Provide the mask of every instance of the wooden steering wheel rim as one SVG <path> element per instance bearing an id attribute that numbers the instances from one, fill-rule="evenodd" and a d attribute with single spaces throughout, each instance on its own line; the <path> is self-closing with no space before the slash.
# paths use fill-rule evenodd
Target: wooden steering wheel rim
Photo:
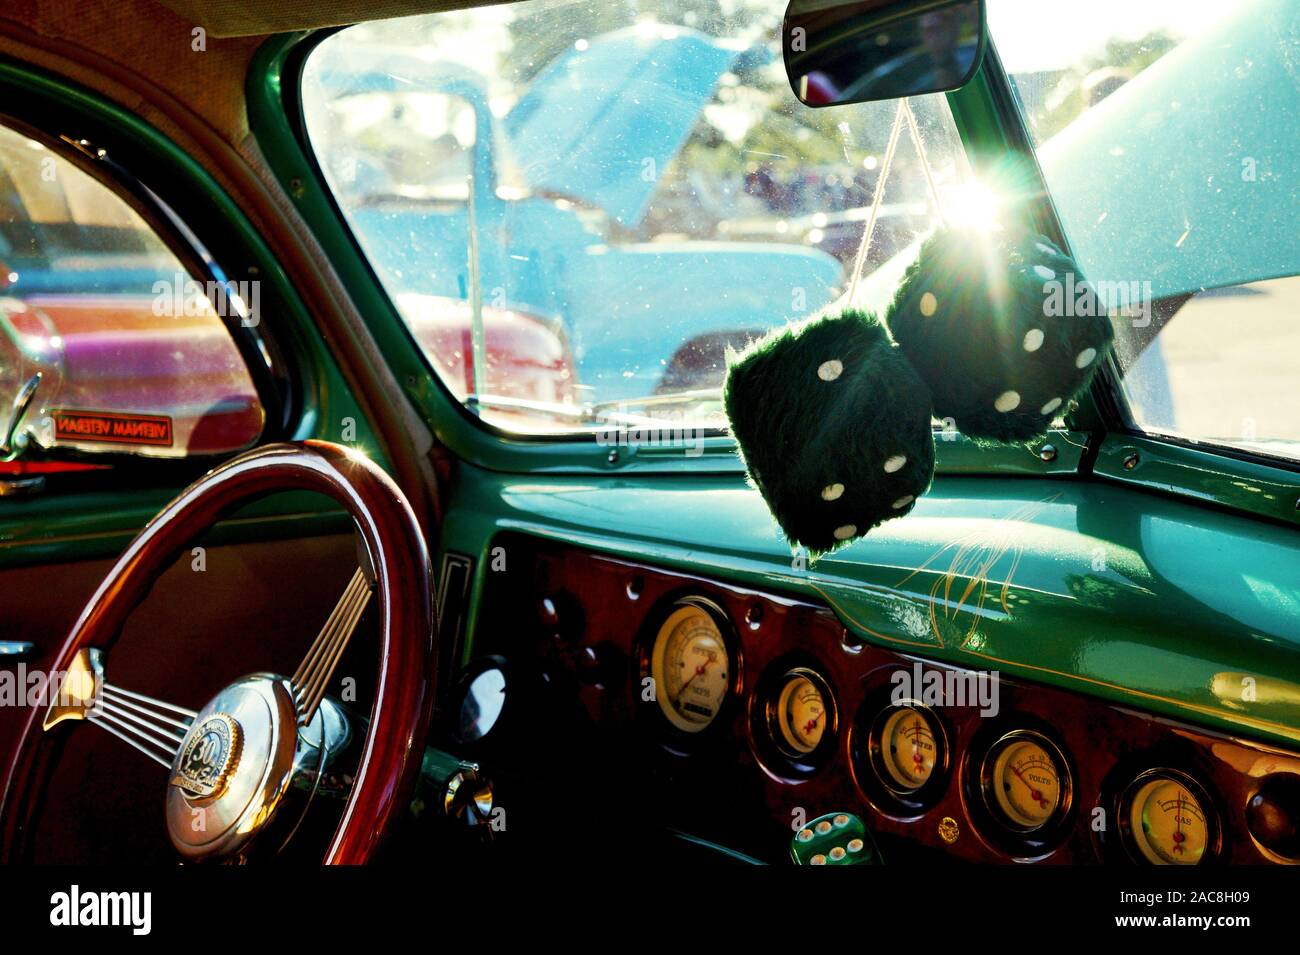
<path id="1" fill-rule="evenodd" d="M 293 490 L 320 491 L 344 507 L 354 519 L 374 566 L 380 618 L 380 664 L 371 719 L 352 790 L 324 860 L 326 864 L 360 864 L 370 859 L 394 818 L 402 811 L 419 769 L 432 700 L 436 668 L 430 560 L 424 538 L 405 496 L 383 470 L 366 458 L 337 444 L 311 440 L 298 444 L 273 444 L 242 454 L 205 475 L 169 503 L 132 541 L 93 595 L 56 656 L 53 668 L 62 673 L 82 647 L 112 648 L 127 618 L 180 551 L 234 508 L 271 493 Z M 8 770 L 0 812 L 0 857 L 7 861 L 16 854 L 29 825 L 36 783 L 45 780 L 50 746 L 43 746 L 42 707 L 32 708 Z"/>

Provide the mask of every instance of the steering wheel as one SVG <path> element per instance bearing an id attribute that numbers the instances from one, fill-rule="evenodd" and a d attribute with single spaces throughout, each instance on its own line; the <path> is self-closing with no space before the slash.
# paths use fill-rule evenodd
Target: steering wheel
<path id="1" fill-rule="evenodd" d="M 379 598 L 380 664 L 373 704 L 350 793 L 323 860 L 329 865 L 367 862 L 407 800 L 419 766 L 434 688 L 435 654 L 430 563 L 423 535 L 403 493 L 377 465 L 347 448 L 322 441 L 265 446 L 238 456 L 199 479 L 164 508 L 128 546 L 89 601 L 55 659 L 55 671 L 66 674 L 44 714 L 34 707 L 10 764 L 0 809 L 0 859 L 17 859 L 30 829 L 32 809 L 49 778 L 57 737 L 84 722 L 93 723 L 167 768 L 165 814 L 170 840 L 184 859 L 248 860 L 254 843 L 289 838 L 318 784 L 353 733 L 344 712 L 323 693 L 362 614 L 375 591 Z M 128 617 L 183 548 L 234 508 L 267 494 L 291 490 L 322 492 L 348 510 L 361 539 L 360 567 L 292 677 L 257 672 L 224 688 L 197 712 L 107 683 L 104 677 L 108 655 Z"/>

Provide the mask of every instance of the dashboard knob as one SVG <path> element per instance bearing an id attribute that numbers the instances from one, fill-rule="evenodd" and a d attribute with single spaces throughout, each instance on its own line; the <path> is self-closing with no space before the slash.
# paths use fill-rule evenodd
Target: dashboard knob
<path id="1" fill-rule="evenodd" d="M 1269 776 L 1246 806 L 1246 820 L 1250 832 L 1261 846 L 1288 860 L 1300 862 L 1300 776 L 1291 774 Z"/>

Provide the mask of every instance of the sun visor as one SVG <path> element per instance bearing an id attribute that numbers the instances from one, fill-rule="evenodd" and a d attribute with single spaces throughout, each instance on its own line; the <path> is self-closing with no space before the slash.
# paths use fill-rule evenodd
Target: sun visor
<path id="1" fill-rule="evenodd" d="M 306 30 L 441 11 L 491 5 L 512 0 L 369 0 L 365 3 L 354 0 L 159 0 L 162 4 L 217 38 L 262 35 Z"/>

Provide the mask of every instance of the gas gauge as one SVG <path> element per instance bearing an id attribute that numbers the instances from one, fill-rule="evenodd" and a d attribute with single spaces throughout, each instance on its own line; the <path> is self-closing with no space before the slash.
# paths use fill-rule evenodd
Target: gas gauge
<path id="1" fill-rule="evenodd" d="M 1201 789 L 1190 779 L 1172 771 L 1153 771 L 1140 777 L 1130 786 L 1122 803 L 1122 813 L 1129 842 L 1144 861 L 1157 865 L 1195 865 L 1203 860 L 1214 843 L 1216 827 L 1211 805 Z"/>

